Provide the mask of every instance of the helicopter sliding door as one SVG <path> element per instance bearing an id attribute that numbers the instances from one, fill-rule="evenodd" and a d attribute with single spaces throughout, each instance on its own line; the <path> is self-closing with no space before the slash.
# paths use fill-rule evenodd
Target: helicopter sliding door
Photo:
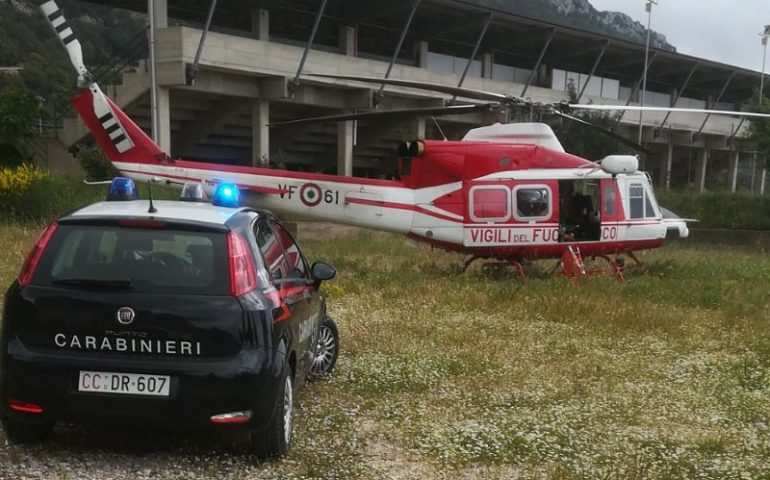
<path id="1" fill-rule="evenodd" d="M 601 181 L 597 179 L 572 179 L 558 181 L 559 189 L 559 241 L 564 242 L 576 242 L 599 241 L 602 235 L 601 200 Z"/>
<path id="2" fill-rule="evenodd" d="M 626 233 L 624 228 L 620 228 L 619 223 L 625 217 L 622 199 L 618 186 L 618 182 L 612 179 L 602 179 L 600 184 L 601 188 L 601 203 L 602 207 L 601 214 L 601 241 L 605 242 L 620 241 L 625 239 Z"/>

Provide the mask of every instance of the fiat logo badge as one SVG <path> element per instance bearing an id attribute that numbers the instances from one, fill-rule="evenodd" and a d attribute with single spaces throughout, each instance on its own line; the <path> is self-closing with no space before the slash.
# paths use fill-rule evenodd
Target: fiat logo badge
<path id="1" fill-rule="evenodd" d="M 117 310 L 116 317 L 117 320 L 120 324 L 127 325 L 132 323 L 135 317 L 135 313 L 133 309 L 129 307 L 122 307 Z"/>

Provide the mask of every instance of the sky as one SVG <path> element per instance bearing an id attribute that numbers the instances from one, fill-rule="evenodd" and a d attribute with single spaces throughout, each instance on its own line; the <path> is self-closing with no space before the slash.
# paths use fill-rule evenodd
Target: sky
<path id="1" fill-rule="evenodd" d="M 759 35 L 770 22 L 770 0 L 656 0 L 658 4 L 652 6 L 651 29 L 665 35 L 669 43 L 675 46 L 678 52 L 715 61 L 758 71 L 762 70 L 763 49 Z M 646 0 L 588 0 L 597 9 L 623 12 L 646 26 L 647 22 L 647 13 L 645 9 Z M 768 63 L 765 71 L 770 70 L 770 52 L 768 52 Z"/>

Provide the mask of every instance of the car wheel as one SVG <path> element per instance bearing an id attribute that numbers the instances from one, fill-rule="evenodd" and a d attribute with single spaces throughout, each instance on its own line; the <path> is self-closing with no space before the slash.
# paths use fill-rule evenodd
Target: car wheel
<path id="1" fill-rule="evenodd" d="M 278 393 L 278 404 L 271 420 L 266 430 L 254 433 L 251 436 L 255 454 L 259 459 L 263 459 L 284 456 L 288 451 L 292 436 L 294 408 L 293 403 L 293 387 L 291 371 L 287 364 L 282 376 L 281 383 Z"/>
<path id="2" fill-rule="evenodd" d="M 48 422 L 40 424 L 30 424 L 17 421 L 3 415 L 2 422 L 3 429 L 6 437 L 10 442 L 22 444 L 28 444 L 39 443 L 50 437 L 54 426 L 53 422 Z"/>
<path id="3" fill-rule="evenodd" d="M 333 370 L 336 363 L 339 351 L 339 336 L 338 329 L 335 323 L 329 316 L 325 316 L 319 330 L 316 350 L 312 360 L 310 371 L 310 380 L 324 377 L 330 375 Z"/>

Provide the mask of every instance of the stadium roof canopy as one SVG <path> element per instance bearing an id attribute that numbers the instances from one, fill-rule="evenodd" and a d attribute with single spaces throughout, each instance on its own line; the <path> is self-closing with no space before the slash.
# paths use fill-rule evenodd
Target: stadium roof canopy
<path id="1" fill-rule="evenodd" d="M 431 51 L 461 57 L 469 57 L 491 12 L 493 16 L 478 53 L 494 53 L 495 62 L 532 70 L 549 39 L 542 62 L 550 67 L 583 73 L 591 71 L 598 59 L 594 75 L 619 80 L 623 85 L 632 86 L 640 81 L 644 66 L 645 45 L 488 8 L 472 0 L 421 0 L 398 58 L 399 63 L 414 63 L 412 45 L 418 41 L 429 41 Z M 670 94 L 686 86 L 686 96 L 703 100 L 712 99 L 724 91 L 721 102 L 739 104 L 749 99 L 760 80 L 760 73 L 754 71 L 660 49 L 650 48 L 653 59 L 647 77 L 648 90 Z M 313 48 L 334 50 L 338 48 L 339 28 L 348 25 L 358 25 L 358 55 L 389 60 L 412 9 L 413 0 L 390 0 L 386 2 L 366 2 L 359 0 L 329 0 Z M 219 0 L 212 23 L 212 30 L 247 36 L 251 29 L 251 11 L 257 8 L 270 10 L 270 40 L 302 44 L 307 41 L 321 2 L 317 0 Z M 170 22 L 197 25 L 204 23 L 211 0 L 167 0 Z M 146 13 L 147 0 L 82 0 L 87 2 Z"/>

